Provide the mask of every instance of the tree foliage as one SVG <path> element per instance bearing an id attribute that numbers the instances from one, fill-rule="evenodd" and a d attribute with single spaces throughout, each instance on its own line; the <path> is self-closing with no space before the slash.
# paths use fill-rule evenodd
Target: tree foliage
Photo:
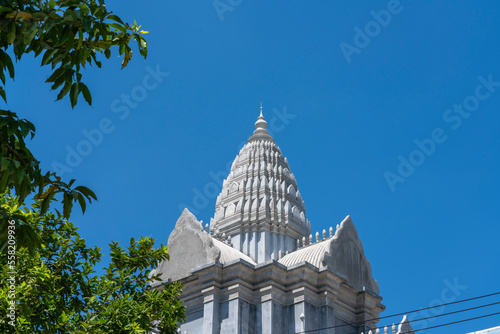
<path id="1" fill-rule="evenodd" d="M 81 93 L 86 101 L 91 104 L 91 95 L 88 88 L 82 81 L 81 69 L 93 64 L 101 68 L 101 63 L 96 57 L 98 53 L 103 53 L 107 59 L 111 54 L 110 47 L 119 46 L 119 54 L 123 56 L 122 68 L 126 66 L 132 57 L 132 50 L 128 43 L 136 39 L 140 55 L 147 57 L 147 44 L 142 34 L 146 33 L 136 23 L 132 25 L 124 23 L 119 17 L 107 11 L 104 1 L 88 0 L 47 0 L 18 1 L 0 0 L 0 69 L 0 78 L 5 86 L 5 70 L 14 79 L 14 68 L 12 60 L 6 50 L 12 45 L 15 59 L 20 60 L 25 53 L 32 53 L 37 57 L 42 55 L 41 65 L 51 65 L 53 72 L 46 82 L 52 83 L 51 90 L 59 89 L 58 100 L 69 94 L 72 107 L 76 105 L 78 97 Z M 5 90 L 0 87 L 0 95 L 6 100 Z"/>
<path id="2" fill-rule="evenodd" d="M 143 57 L 147 57 L 147 43 L 143 36 L 144 32 L 136 22 L 132 24 L 124 23 L 118 16 L 107 10 L 103 0 L 40 0 L 22 1 L 0 0 L 0 95 L 7 102 L 6 77 L 15 78 L 15 69 L 11 54 L 17 60 L 21 60 L 24 54 L 32 54 L 36 57 L 41 57 L 41 66 L 51 66 L 52 73 L 47 80 L 53 90 L 58 90 L 57 101 L 68 95 L 72 108 L 76 105 L 81 94 L 88 104 L 92 104 L 91 92 L 82 80 L 82 70 L 91 64 L 101 68 L 100 54 L 109 59 L 113 45 L 117 47 L 119 54 L 123 55 L 122 68 L 126 66 L 132 57 L 131 41 L 136 41 L 139 52 Z M 65 183 L 56 173 L 41 170 L 39 161 L 32 155 L 26 144 L 27 138 L 33 139 L 35 128 L 31 122 L 20 118 L 12 111 L 0 110 L 0 193 L 10 190 L 15 192 L 21 205 L 30 194 L 41 201 L 41 214 L 46 213 L 53 201 L 60 200 L 62 204 L 62 215 L 69 219 L 74 203 L 78 203 L 84 213 L 87 204 L 98 198 L 88 187 L 74 185 L 75 179 Z M 31 233 L 22 239 L 29 242 L 32 252 L 36 244 L 36 234 Z M 18 231 L 29 231 L 30 227 L 19 220 Z M 7 226 L 4 218 L 0 223 L 0 229 Z M 5 247 L 5 240 L 0 240 L 0 250 Z"/>
<path id="3" fill-rule="evenodd" d="M 32 257 L 25 248 L 18 248 L 14 258 L 15 264 L 9 263 L 8 258 L 4 255 L 0 260 L 0 333 L 145 333 L 151 331 L 154 326 L 159 333 L 176 333 L 177 326 L 185 317 L 183 307 L 178 299 L 182 288 L 179 283 L 164 284 L 163 289 L 151 289 L 150 284 L 158 280 L 159 276 L 148 277 L 148 273 L 162 260 L 168 260 L 167 246 L 153 247 L 155 239 L 144 237 L 137 240 L 131 239 L 129 245 L 124 249 L 115 242 L 110 243 L 110 251 L 111 262 L 102 275 L 96 275 L 95 268 L 103 257 L 99 247 L 89 248 L 77 232 L 77 228 L 69 221 L 53 213 L 40 214 L 40 200 L 31 207 L 19 206 L 17 198 L 5 194 L 0 196 L 0 207 L 12 217 L 24 216 L 23 220 L 32 227 L 40 237 L 41 249 Z M 8 317 L 11 297 L 9 293 L 11 276 L 15 278 L 15 327 L 10 326 L 13 317 Z"/>
<path id="4" fill-rule="evenodd" d="M 0 109 L 0 253 L 0 333 L 146 333 L 154 327 L 162 333 L 174 333 L 178 325 L 184 318 L 184 309 L 178 299 L 182 289 L 179 283 L 168 284 L 159 289 L 152 289 L 150 284 L 158 280 L 158 276 L 148 277 L 148 272 L 162 260 L 168 260 L 167 246 L 154 247 L 154 239 L 148 237 L 132 240 L 125 249 L 114 242 L 110 244 L 110 263 L 102 275 L 96 274 L 96 268 L 103 256 L 99 248 L 89 248 L 77 232 L 77 228 L 68 220 L 75 202 L 85 211 L 87 203 L 98 198 L 88 187 L 74 185 L 75 179 L 66 183 L 55 173 L 41 170 L 40 163 L 25 144 L 35 136 L 35 126 L 27 120 L 19 118 L 15 112 Z M 147 44 L 139 25 L 125 23 L 106 8 L 103 0 L 44 0 L 30 1 L 0 0 L 0 97 L 7 103 L 6 83 L 8 77 L 15 79 L 14 61 L 19 61 L 26 53 L 41 58 L 41 66 L 50 66 L 51 74 L 46 80 L 57 93 L 56 101 L 68 96 L 72 109 L 76 105 L 80 96 L 91 106 L 92 98 L 89 88 L 84 84 L 82 72 L 89 66 L 101 67 L 100 57 L 110 58 L 112 47 L 117 47 L 119 54 L 123 56 L 122 68 L 126 67 L 132 57 L 131 42 L 136 41 L 139 52 L 143 57 L 147 57 Z M 62 204 L 62 213 L 50 205 L 59 200 Z M 10 307 L 15 307 L 15 319 L 11 318 Z M 34 203 L 30 208 L 26 204 L 27 199 Z M 9 321 L 16 322 L 12 327 Z"/>

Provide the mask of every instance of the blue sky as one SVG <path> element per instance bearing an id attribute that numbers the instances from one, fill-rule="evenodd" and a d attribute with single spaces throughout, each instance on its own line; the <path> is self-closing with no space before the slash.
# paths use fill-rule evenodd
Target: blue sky
<path id="1" fill-rule="evenodd" d="M 38 67 L 41 60 L 28 57 L 16 64 L 16 81 L 7 83 L 8 108 L 33 121 L 38 131 L 30 146 L 45 168 L 67 166 L 63 177 L 91 187 L 100 199 L 82 216 L 76 210 L 73 219 L 88 244 L 106 248 L 111 239 L 125 244 L 132 237 L 149 234 L 165 244 L 184 205 L 191 207 L 199 219 L 209 222 L 215 207 L 214 187 L 220 188 L 223 174 L 253 130 L 261 99 L 274 136 L 296 177 L 314 233 L 339 223 L 348 213 L 353 218 L 387 307 L 384 316 L 499 291 L 500 141 L 500 39 L 499 2 L 493 1 L 357 1 L 277 2 L 221 0 L 230 10 L 218 13 L 211 1 L 155 1 L 128 2 L 112 0 L 106 5 L 127 22 L 135 20 L 145 28 L 150 52 L 146 61 L 136 51 L 130 65 L 122 71 L 116 50 L 102 69 L 90 68 L 85 73 L 86 82 L 93 94 L 94 106 L 89 108 L 82 99 L 73 111 L 68 100 L 54 102 L 56 95 L 44 81 L 51 71 Z M 464 333 L 500 324 L 499 315 L 433 330 L 428 333 Z M 500 311 L 497 306 L 413 324 L 415 329 Z M 414 319 L 497 301 L 498 297 L 426 312 L 417 312 Z M 79 151 L 84 153 L 80 159 L 67 156 Z M 381 320 L 380 324 L 395 323 L 398 319 Z"/>

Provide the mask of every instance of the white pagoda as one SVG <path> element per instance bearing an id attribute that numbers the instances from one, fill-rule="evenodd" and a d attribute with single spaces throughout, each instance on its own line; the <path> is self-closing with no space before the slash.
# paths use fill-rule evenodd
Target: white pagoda
<path id="1" fill-rule="evenodd" d="M 330 227 L 312 235 L 303 200 L 287 160 L 267 130 L 267 124 L 261 112 L 252 135 L 236 157 L 216 202 L 215 215 L 205 227 L 185 208 L 168 239 L 170 261 L 161 262 L 155 272 L 161 274 L 162 281 L 154 286 L 161 289 L 162 284 L 178 280 L 184 285 L 182 301 L 186 308 L 187 320 L 181 325 L 179 333 L 196 334 L 220 333 L 243 334 L 311 332 L 317 334 L 333 333 L 338 334 L 375 332 L 379 314 L 386 308 L 381 303 L 378 284 L 372 276 L 371 266 L 364 253 L 363 247 L 351 218 L 348 216 L 334 228 Z M 413 333 L 406 318 L 393 333 Z"/>

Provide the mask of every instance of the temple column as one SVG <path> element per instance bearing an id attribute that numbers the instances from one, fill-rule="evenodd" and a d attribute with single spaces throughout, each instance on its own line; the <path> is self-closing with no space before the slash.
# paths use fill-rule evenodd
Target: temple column
<path id="1" fill-rule="evenodd" d="M 219 333 L 220 329 L 219 308 L 220 292 L 218 288 L 213 286 L 203 291 L 204 297 L 203 320 L 203 334 Z"/>

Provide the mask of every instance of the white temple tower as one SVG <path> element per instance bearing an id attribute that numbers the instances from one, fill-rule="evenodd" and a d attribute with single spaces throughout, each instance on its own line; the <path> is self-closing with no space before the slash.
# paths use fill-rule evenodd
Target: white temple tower
<path id="1" fill-rule="evenodd" d="M 184 287 L 181 300 L 186 308 L 187 320 L 181 326 L 180 333 L 197 334 L 222 333 L 235 334 L 291 334 L 307 331 L 324 334 L 368 333 L 375 330 L 379 315 L 385 308 L 381 303 L 378 283 L 373 279 L 370 265 L 364 253 L 363 246 L 349 215 L 334 228 L 327 226 L 313 237 L 310 224 L 306 217 L 305 206 L 287 160 L 266 129 L 268 125 L 260 112 L 253 134 L 234 160 L 229 174 L 217 199 L 214 218 L 205 227 L 185 208 L 168 239 L 170 261 L 163 261 L 153 272 L 161 275 L 161 281 L 153 286 L 158 289 L 172 281 L 180 280 Z M 391 333 L 414 333 L 405 317 L 398 330 L 394 325 Z M 389 334 L 389 327 L 381 331 Z"/>
<path id="2" fill-rule="evenodd" d="M 298 240 L 310 237 L 310 225 L 305 215 L 305 207 L 294 176 L 291 172 L 287 160 L 266 129 L 267 124 L 263 116 L 261 106 L 261 113 L 255 125 L 256 130 L 236 157 L 220 194 L 217 198 L 215 215 L 210 224 L 210 229 L 217 236 L 231 236 L 232 246 L 250 257 L 257 263 L 262 263 L 271 259 L 276 260 L 287 253 L 296 250 Z"/>

